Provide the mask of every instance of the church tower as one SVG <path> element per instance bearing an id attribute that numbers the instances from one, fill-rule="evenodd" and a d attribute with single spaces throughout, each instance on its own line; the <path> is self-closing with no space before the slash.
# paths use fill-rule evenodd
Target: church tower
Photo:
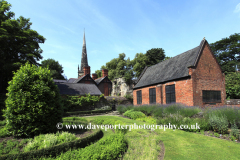
<path id="1" fill-rule="evenodd" d="M 81 60 L 81 64 L 80 69 L 78 65 L 78 78 L 84 75 L 84 67 L 90 67 L 88 65 L 87 54 L 86 45 L 85 36 L 85 32 L 84 30 L 83 42 L 82 55 Z"/>

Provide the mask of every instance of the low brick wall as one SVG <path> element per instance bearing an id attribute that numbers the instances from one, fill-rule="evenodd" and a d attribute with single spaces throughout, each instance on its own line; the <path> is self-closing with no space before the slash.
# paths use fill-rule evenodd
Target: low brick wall
<path id="1" fill-rule="evenodd" d="M 236 106 L 240 107 L 240 99 L 229 99 L 231 100 L 226 100 L 225 103 L 225 105 L 230 106 Z"/>

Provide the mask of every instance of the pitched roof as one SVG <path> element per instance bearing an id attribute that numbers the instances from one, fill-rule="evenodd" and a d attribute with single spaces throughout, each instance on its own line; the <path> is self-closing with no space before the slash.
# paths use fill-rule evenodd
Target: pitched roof
<path id="1" fill-rule="evenodd" d="M 66 82 L 68 83 L 72 83 L 77 79 L 75 78 L 71 78 Z"/>
<path id="2" fill-rule="evenodd" d="M 88 75 L 85 75 L 79 78 L 74 80 L 72 83 L 77 83 L 83 79 L 83 78 L 87 76 Z"/>
<path id="3" fill-rule="evenodd" d="M 106 77 L 101 77 L 97 79 L 95 79 L 95 81 L 97 84 L 97 85 L 101 83 L 101 81 Z"/>
<path id="4" fill-rule="evenodd" d="M 56 83 L 56 84 L 58 87 L 60 91 L 60 94 L 65 95 L 85 95 L 89 93 L 91 94 L 89 95 L 99 95 L 103 94 L 101 92 L 95 84 L 91 84 L 75 83 Z"/>
<path id="5" fill-rule="evenodd" d="M 203 39 L 198 47 L 196 47 L 183 53 L 164 61 L 152 66 L 148 67 L 145 68 L 141 74 L 134 88 L 135 89 L 151 85 L 165 82 L 176 79 L 183 78 L 189 76 L 189 74 L 188 67 L 192 66 L 192 67 L 196 66 L 199 57 L 204 44 L 207 40 Z"/>
<path id="6" fill-rule="evenodd" d="M 66 80 L 53 79 L 54 82 L 57 83 L 66 83 L 68 81 Z"/>

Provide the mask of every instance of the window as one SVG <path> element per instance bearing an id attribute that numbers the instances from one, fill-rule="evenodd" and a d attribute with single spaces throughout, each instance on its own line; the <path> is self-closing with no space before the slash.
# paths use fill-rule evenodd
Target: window
<path id="1" fill-rule="evenodd" d="M 221 91 L 215 91 L 207 90 L 203 90 L 202 93 L 203 97 L 202 95 L 203 99 L 203 102 L 207 103 L 208 102 L 221 102 Z"/>
<path id="2" fill-rule="evenodd" d="M 156 89 L 154 88 L 150 88 L 149 91 L 149 100 L 150 104 L 155 103 L 156 103 Z"/>
<path id="3" fill-rule="evenodd" d="M 138 91 L 137 92 L 137 104 L 142 104 L 142 91 L 140 90 Z"/>
<path id="4" fill-rule="evenodd" d="M 173 85 L 169 85 L 165 87 L 166 97 L 166 101 L 167 105 L 169 103 L 175 103 L 176 102 L 175 93 L 175 84 Z"/>

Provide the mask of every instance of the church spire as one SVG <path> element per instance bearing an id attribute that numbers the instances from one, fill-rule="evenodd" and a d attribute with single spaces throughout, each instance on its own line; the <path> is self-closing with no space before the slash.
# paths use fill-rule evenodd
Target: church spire
<path id="1" fill-rule="evenodd" d="M 85 33 L 85 29 L 84 29 L 83 44 L 82 53 L 81 66 L 80 70 L 83 71 L 83 68 L 87 66 L 88 66 L 87 53 L 86 46 Z"/>

